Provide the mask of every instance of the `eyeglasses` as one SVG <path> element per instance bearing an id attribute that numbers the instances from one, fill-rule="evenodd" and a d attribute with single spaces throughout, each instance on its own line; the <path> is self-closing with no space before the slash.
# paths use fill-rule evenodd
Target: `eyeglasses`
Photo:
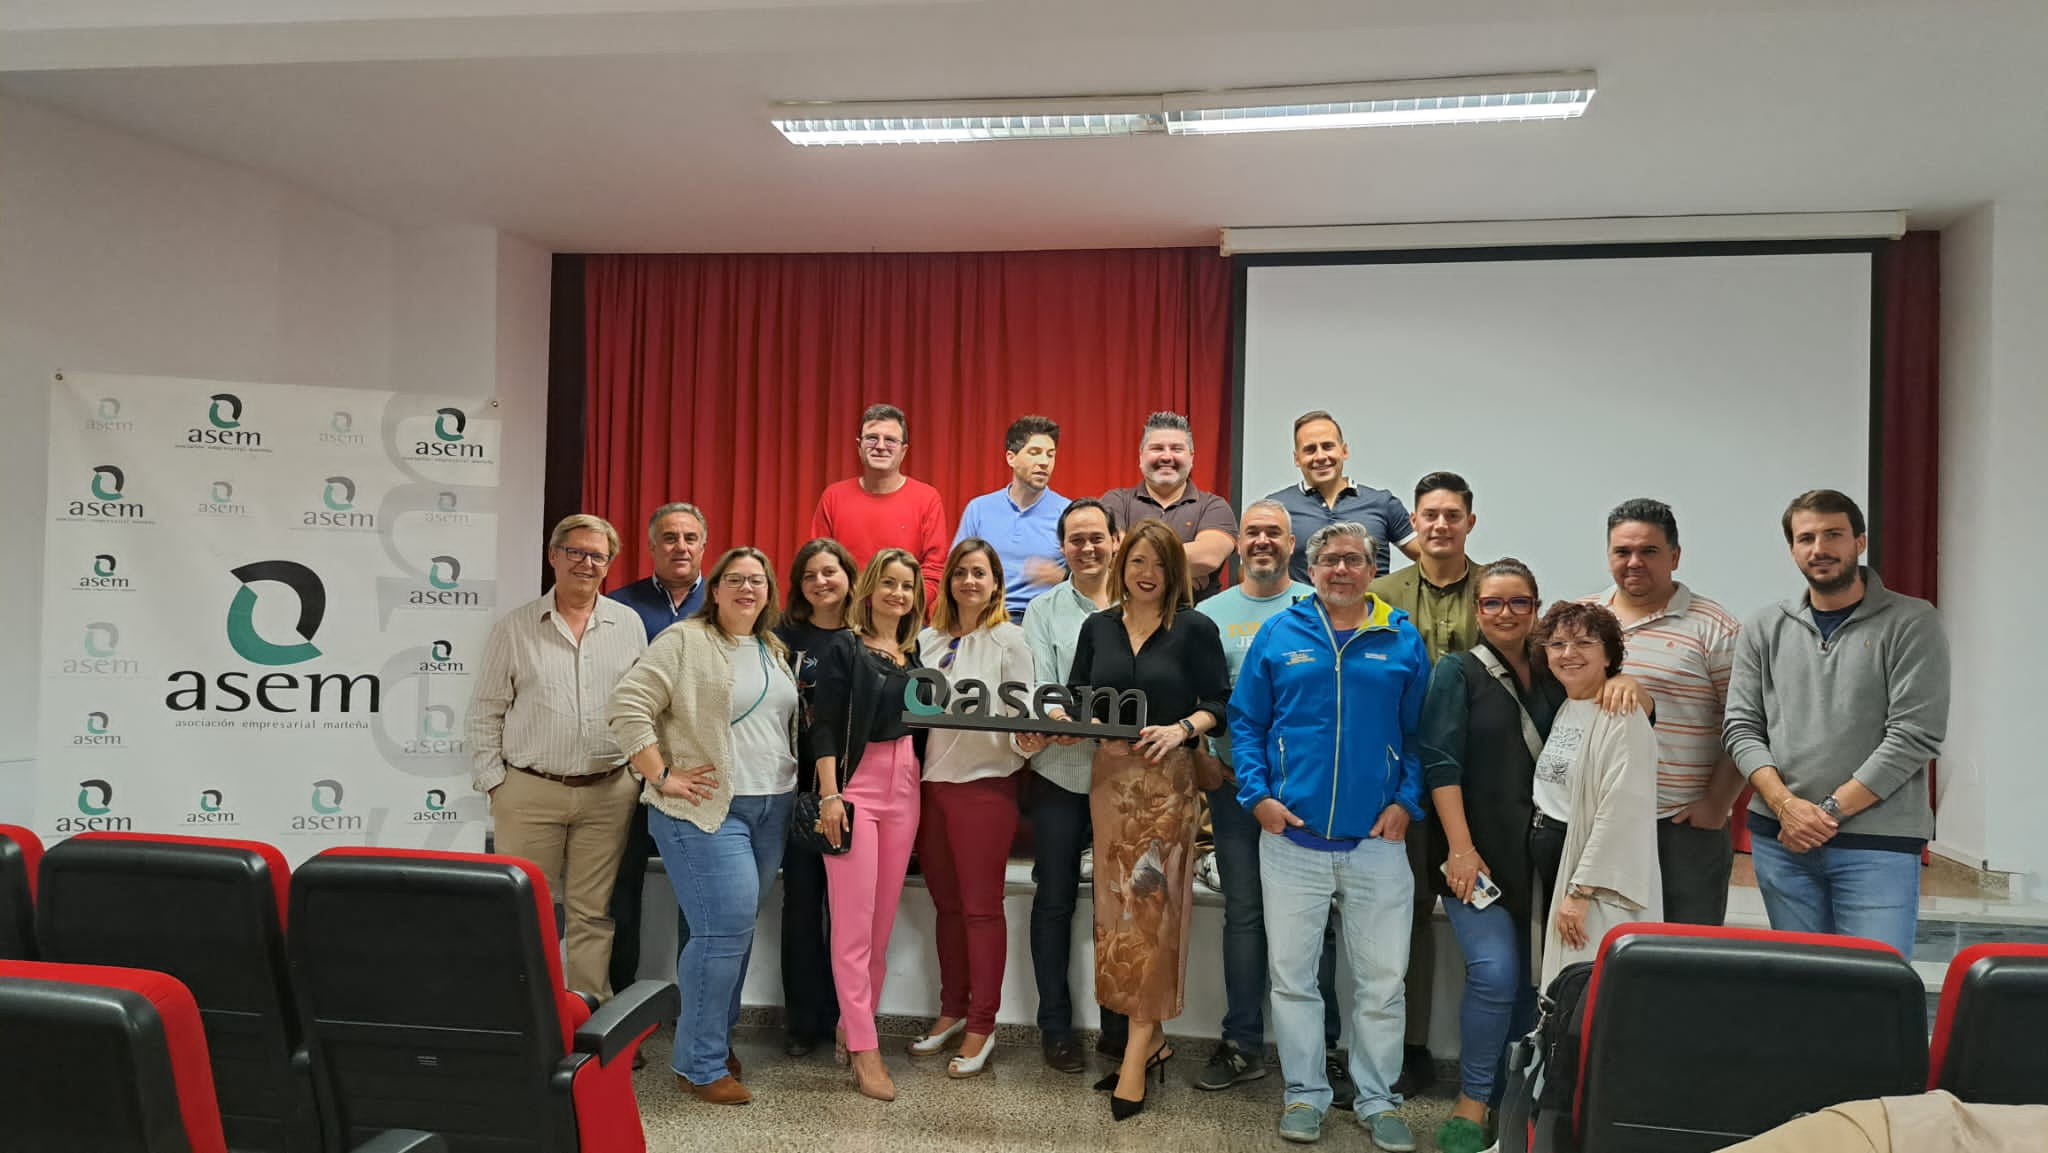
<path id="1" fill-rule="evenodd" d="M 564 546 L 556 546 L 556 550 L 577 564 L 586 563 L 601 567 L 607 566 L 612 558 L 609 554 L 589 551 L 583 549 Z"/>
<path id="2" fill-rule="evenodd" d="M 1544 642 L 1543 646 L 1549 653 L 1562 655 L 1572 651 L 1591 652 L 1600 651 L 1604 646 L 1603 642 L 1596 638 L 1581 637 L 1574 639 L 1555 639 Z"/>
<path id="3" fill-rule="evenodd" d="M 1346 569 L 1363 570 L 1372 568 L 1372 559 L 1363 554 L 1346 554 L 1330 555 L 1326 554 L 1319 557 L 1313 562 L 1315 566 L 1331 569 Z"/>
<path id="4" fill-rule="evenodd" d="M 938 666 L 941 670 L 949 670 L 956 656 L 963 637 L 954 637 L 949 643 L 945 652 L 941 657 Z"/>
<path id="5" fill-rule="evenodd" d="M 751 575 L 727 573 L 720 578 L 721 587 L 732 589 L 750 588 L 765 589 L 768 585 L 768 578 L 764 575 Z"/>
<path id="6" fill-rule="evenodd" d="M 897 437 L 870 434 L 859 437 L 859 444 L 872 447 L 884 447 L 893 448 L 901 445 L 905 442 Z"/>
<path id="7" fill-rule="evenodd" d="M 1505 611 L 1514 615 L 1530 615 L 1535 611 L 1538 602 L 1534 597 L 1518 596 L 1509 598 L 1491 597 L 1479 598 L 1476 603 L 1479 612 L 1488 615 L 1498 615 Z"/>

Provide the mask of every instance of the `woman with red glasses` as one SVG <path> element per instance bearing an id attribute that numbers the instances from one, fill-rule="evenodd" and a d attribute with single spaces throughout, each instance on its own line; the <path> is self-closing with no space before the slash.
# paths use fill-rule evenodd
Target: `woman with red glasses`
<path id="1" fill-rule="evenodd" d="M 948 1076 L 962 1078 L 980 1075 L 990 1058 L 1009 941 L 1003 908 L 1008 857 L 1019 819 L 1017 777 L 1027 755 L 1044 746 L 1042 737 L 934 728 L 927 741 L 918 855 L 935 909 L 942 1012 L 928 1032 L 910 1045 L 912 1055 L 935 1055 L 957 1041 L 960 1052 L 949 1061 Z M 993 695 L 1002 682 L 1033 683 L 1033 659 L 1022 628 L 1011 622 L 1005 605 L 1003 569 L 992 544 L 970 536 L 953 546 L 942 572 L 931 625 L 918 635 L 919 662 L 955 685 L 972 679 L 985 687 L 992 712 L 1003 708 Z"/>

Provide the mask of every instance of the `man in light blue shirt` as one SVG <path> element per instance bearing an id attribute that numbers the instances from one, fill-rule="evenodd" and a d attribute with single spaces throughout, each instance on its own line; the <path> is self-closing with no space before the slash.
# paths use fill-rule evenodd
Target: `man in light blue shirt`
<path id="1" fill-rule="evenodd" d="M 996 551 L 1006 577 L 1005 604 L 1013 621 L 1021 624 L 1028 603 L 1066 577 L 1057 522 L 1070 501 L 1048 489 L 1057 454 L 1060 427 L 1048 417 L 1028 414 L 1012 423 L 1005 434 L 1005 458 L 1014 475 L 1010 485 L 967 502 L 953 544 L 974 536 L 989 542 Z"/>

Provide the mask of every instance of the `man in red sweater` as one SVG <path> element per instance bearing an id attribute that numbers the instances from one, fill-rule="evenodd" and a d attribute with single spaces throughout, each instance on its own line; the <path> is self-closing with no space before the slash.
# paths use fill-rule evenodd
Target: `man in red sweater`
<path id="1" fill-rule="evenodd" d="M 863 567 L 875 553 L 887 548 L 903 548 L 919 558 L 926 588 L 926 605 L 934 602 L 950 539 L 949 524 L 940 494 L 933 486 L 906 476 L 902 470 L 908 447 L 906 415 L 889 404 L 874 404 L 863 411 L 858 442 L 862 465 L 862 475 L 830 484 L 820 496 L 811 523 L 811 535 L 836 538 Z"/>

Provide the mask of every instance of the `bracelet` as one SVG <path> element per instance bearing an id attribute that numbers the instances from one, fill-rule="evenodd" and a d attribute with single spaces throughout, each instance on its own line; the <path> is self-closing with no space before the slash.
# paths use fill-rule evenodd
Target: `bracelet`
<path id="1" fill-rule="evenodd" d="M 822 794 L 819 799 L 821 804 L 824 801 L 836 799 L 842 799 L 841 793 L 837 792 L 833 792 L 828 794 Z"/>
<path id="2" fill-rule="evenodd" d="M 1463 851 L 1451 851 L 1449 856 L 1453 859 L 1476 855 L 1476 847 L 1475 849 Z"/>

